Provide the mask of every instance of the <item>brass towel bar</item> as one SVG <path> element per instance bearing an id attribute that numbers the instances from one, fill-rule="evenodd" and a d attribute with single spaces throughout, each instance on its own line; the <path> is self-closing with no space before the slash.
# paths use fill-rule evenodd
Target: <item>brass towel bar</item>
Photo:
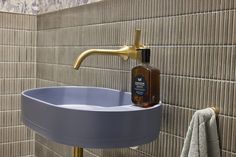
<path id="1" fill-rule="evenodd" d="M 219 108 L 215 107 L 211 107 L 211 108 L 215 113 L 217 116 L 219 113 Z"/>

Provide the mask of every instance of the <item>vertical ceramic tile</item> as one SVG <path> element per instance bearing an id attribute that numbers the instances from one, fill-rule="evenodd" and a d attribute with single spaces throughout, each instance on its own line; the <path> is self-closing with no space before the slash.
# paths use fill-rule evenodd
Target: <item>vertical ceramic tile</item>
<path id="1" fill-rule="evenodd" d="M 235 26 L 236 28 L 236 11 L 233 11 L 232 15 L 233 13 L 232 17 L 233 15 L 232 20 L 232 44 L 234 44 L 235 46 L 236 42 L 236 35 L 235 34 L 236 30 Z M 236 4 L 236 3 L 235 2 L 235 4 Z"/>
<path id="2" fill-rule="evenodd" d="M 19 156 L 30 156 L 34 154 L 33 145 L 33 132 L 23 126 L 20 120 L 20 94 L 23 90 L 35 87 L 34 81 L 35 77 L 35 59 L 30 60 L 30 56 L 27 52 L 28 48 L 32 48 L 33 44 L 26 40 L 25 39 L 24 34 L 33 31 L 28 29 L 29 26 L 26 27 L 25 24 L 28 18 L 28 15 L 22 15 L 6 13 L 1 13 L 1 30 L 2 36 L 0 42 L 1 70 L 0 83 L 1 81 L 0 96 L 0 109 L 1 123 L 0 127 L 1 133 L 0 149 L 2 150 L 0 156 L 8 157 Z"/>
<path id="3" fill-rule="evenodd" d="M 233 103 L 236 99 L 236 84 L 233 84 L 233 93 L 232 98 L 233 96 L 232 101 Z M 232 108 L 234 109 L 232 109 L 233 115 L 234 117 L 236 114 L 236 108 L 234 103 Z"/>

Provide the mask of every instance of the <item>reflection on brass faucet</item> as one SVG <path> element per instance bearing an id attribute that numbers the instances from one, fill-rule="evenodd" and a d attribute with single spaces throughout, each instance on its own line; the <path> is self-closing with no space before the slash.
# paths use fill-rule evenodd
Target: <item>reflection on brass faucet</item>
<path id="1" fill-rule="evenodd" d="M 139 59 L 138 50 L 144 46 L 140 44 L 140 42 L 141 30 L 136 30 L 135 35 L 135 41 L 134 45 L 129 47 L 130 46 L 124 46 L 121 48 L 116 50 L 108 49 L 91 49 L 87 50 L 80 54 L 76 61 L 73 68 L 78 70 L 83 60 L 87 57 L 94 54 L 99 55 L 116 55 L 120 56 L 125 60 L 129 59 L 130 58 L 135 59 Z"/>

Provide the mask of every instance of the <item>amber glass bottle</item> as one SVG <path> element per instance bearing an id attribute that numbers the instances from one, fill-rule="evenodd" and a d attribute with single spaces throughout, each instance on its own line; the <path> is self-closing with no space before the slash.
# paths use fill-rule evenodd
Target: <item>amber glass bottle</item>
<path id="1" fill-rule="evenodd" d="M 149 65 L 150 61 L 150 49 L 139 49 L 141 60 L 142 63 L 132 69 L 132 85 L 131 83 L 132 89 L 132 102 L 138 106 L 143 107 L 150 107 L 154 105 L 159 103 L 160 99 L 160 70 Z"/>

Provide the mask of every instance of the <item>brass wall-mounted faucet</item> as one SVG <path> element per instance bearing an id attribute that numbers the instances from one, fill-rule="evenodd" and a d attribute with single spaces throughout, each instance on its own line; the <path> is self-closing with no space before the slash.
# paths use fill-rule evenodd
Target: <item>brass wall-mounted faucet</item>
<path id="1" fill-rule="evenodd" d="M 83 60 L 87 57 L 91 55 L 116 55 L 121 56 L 124 60 L 128 60 L 130 58 L 135 59 L 139 59 L 138 50 L 139 49 L 143 47 L 145 47 L 144 46 L 140 44 L 141 30 L 136 30 L 135 33 L 135 42 L 133 46 L 124 46 L 121 48 L 116 50 L 110 49 L 90 49 L 85 51 L 80 54 L 76 61 L 74 65 L 74 69 L 78 70 Z"/>

